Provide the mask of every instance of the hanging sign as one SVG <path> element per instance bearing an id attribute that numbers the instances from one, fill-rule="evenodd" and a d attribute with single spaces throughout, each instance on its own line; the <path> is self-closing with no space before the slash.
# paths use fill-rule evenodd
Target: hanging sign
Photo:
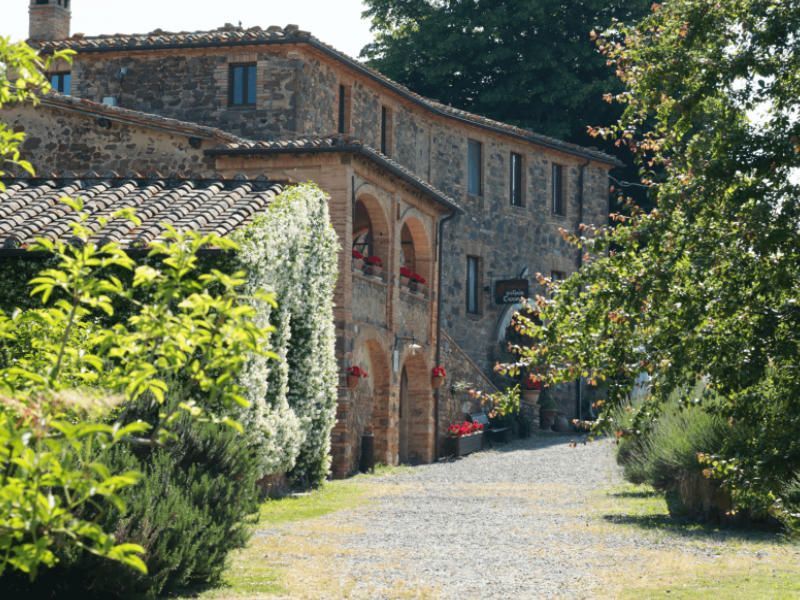
<path id="1" fill-rule="evenodd" d="M 520 302 L 524 298 L 529 297 L 529 281 L 526 279 L 511 279 L 507 280 L 499 280 L 495 282 L 495 302 L 500 305 L 509 304 L 515 304 Z"/>

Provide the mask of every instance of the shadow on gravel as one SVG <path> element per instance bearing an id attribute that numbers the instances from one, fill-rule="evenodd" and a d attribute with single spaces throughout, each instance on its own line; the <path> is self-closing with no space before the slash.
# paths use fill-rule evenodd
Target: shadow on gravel
<path id="1" fill-rule="evenodd" d="M 616 498 L 624 498 L 645 499 L 650 498 L 661 497 L 662 494 L 655 490 L 639 490 L 635 491 L 624 491 L 607 494 L 611 497 Z"/>
<path id="2" fill-rule="evenodd" d="M 694 522 L 690 520 L 672 517 L 664 514 L 650 515 L 605 514 L 602 518 L 609 523 L 633 526 L 646 530 L 667 532 L 688 539 L 722 542 L 729 541 L 756 542 L 783 543 L 784 539 L 773 529 L 768 528 L 748 529 L 731 527 L 725 528 Z M 636 492 L 627 493 L 622 492 L 611 496 L 624 497 L 649 497 Z"/>
<path id="3" fill-rule="evenodd" d="M 517 439 L 507 443 L 498 442 L 494 442 L 485 449 L 499 452 L 513 452 L 521 450 L 525 450 L 545 448 L 575 444 L 582 445 L 586 442 L 586 436 L 579 434 L 552 434 L 539 434 L 523 439 Z"/>

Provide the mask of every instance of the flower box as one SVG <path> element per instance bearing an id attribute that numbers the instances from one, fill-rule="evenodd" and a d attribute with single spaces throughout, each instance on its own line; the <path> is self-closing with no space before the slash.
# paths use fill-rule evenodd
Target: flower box
<path id="1" fill-rule="evenodd" d="M 450 453 L 457 457 L 465 456 L 473 452 L 481 450 L 483 446 L 483 431 L 480 431 L 467 435 L 455 437 L 449 437 L 448 440 L 450 444 Z"/>
<path id="2" fill-rule="evenodd" d="M 347 369 L 346 379 L 347 385 L 348 390 L 354 390 L 359 386 L 360 379 L 368 377 L 368 373 L 363 369 L 356 365 L 354 365 Z"/>
<path id="3" fill-rule="evenodd" d="M 363 271 L 364 263 L 364 257 L 362 253 L 355 249 L 352 249 L 352 266 L 353 270 L 359 271 Z"/>
<path id="4" fill-rule="evenodd" d="M 445 381 L 446 377 L 446 369 L 442 366 L 437 366 L 432 369 L 431 378 L 431 384 L 434 389 L 437 389 L 443 385 Z"/>

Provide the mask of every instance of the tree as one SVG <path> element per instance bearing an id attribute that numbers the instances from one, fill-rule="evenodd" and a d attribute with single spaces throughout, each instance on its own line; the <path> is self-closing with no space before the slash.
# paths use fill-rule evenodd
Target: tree
<path id="1" fill-rule="evenodd" d="M 517 348 L 523 365 L 545 365 L 549 382 L 581 376 L 609 382 L 609 408 L 623 404 L 635 378 L 644 371 L 652 377 L 650 399 L 639 413 L 637 426 L 644 429 L 676 390 L 691 389 L 699 379 L 707 383 L 706 408 L 745 434 L 727 437 L 716 455 L 708 457 L 709 475 L 728 485 L 740 506 L 760 505 L 786 518 L 787 487 L 800 470 L 800 206 L 797 172 L 800 160 L 800 4 L 775 0 L 677 0 L 653 6 L 651 14 L 635 26 L 617 25 L 600 36 L 600 48 L 615 67 L 626 90 L 607 99 L 620 102 L 625 110 L 616 126 L 595 132 L 630 148 L 637 156 L 657 207 L 650 214 L 635 210 L 615 216 L 617 226 L 568 237 L 586 252 L 587 263 L 582 271 L 558 285 L 552 299 L 539 298 L 531 309 L 542 322 L 520 313 L 515 326 L 531 339 Z M 516 364 L 502 369 L 515 372 Z"/>
<path id="2" fill-rule="evenodd" d="M 362 56 L 375 68 L 419 93 L 457 107 L 577 143 L 588 143 L 587 126 L 614 122 L 619 115 L 617 108 L 602 102 L 603 92 L 619 91 L 620 85 L 590 40 L 589 33 L 594 28 L 606 28 L 613 18 L 634 20 L 646 14 L 649 2 L 642 0 L 591 0 L 579 3 L 567 3 L 557 0 L 367 0 L 365 16 L 371 17 L 376 41 L 363 49 Z"/>

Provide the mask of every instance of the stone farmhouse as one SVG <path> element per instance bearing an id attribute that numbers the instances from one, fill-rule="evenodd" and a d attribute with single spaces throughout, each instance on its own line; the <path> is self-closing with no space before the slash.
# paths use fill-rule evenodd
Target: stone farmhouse
<path id="1" fill-rule="evenodd" d="M 608 213 L 608 172 L 617 162 L 608 155 L 465 112 L 418 95 L 294 26 L 245 29 L 228 25 L 214 31 L 95 36 L 70 35 L 70 0 L 30 0 L 30 39 L 44 53 L 67 47 L 78 51 L 74 64 L 58 66 L 50 75 L 54 90 L 36 109 L 20 107 L 5 115 L 28 134 L 24 151 L 41 173 L 55 172 L 52 185 L 64 185 L 64 171 L 120 180 L 130 173 L 174 173 L 172 179 L 259 177 L 278 183 L 314 181 L 330 195 L 330 211 L 341 245 L 336 303 L 337 350 L 342 374 L 332 447 L 334 476 L 343 476 L 357 469 L 362 434 L 373 433 L 377 461 L 389 463 L 434 461 L 450 420 L 463 416 L 462 398 L 449 387 L 460 379 L 488 389 L 497 383 L 492 366 L 504 358 L 506 330 L 521 295 L 536 294 L 535 273 L 562 278 L 580 266 L 580 253 L 561 239 L 559 228 L 576 231 L 580 223 L 606 224 Z M 573 383 L 558 392 L 561 409 L 570 417 L 580 410 L 581 386 Z M 440 364 L 448 369 L 448 386 L 434 390 L 430 370 Z M 346 372 L 355 365 L 369 373 L 356 387 L 348 386 Z"/>

